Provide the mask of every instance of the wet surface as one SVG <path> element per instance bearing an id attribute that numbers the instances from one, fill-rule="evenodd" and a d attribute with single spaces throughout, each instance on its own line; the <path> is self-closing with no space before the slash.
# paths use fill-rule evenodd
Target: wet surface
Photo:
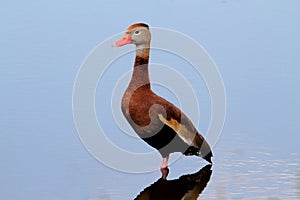
<path id="1" fill-rule="evenodd" d="M 225 144 L 220 144 L 215 150 L 217 156 L 214 157 L 214 163 L 212 167 L 212 176 L 206 187 L 198 199 L 296 199 L 300 199 L 300 156 L 298 152 L 291 152 L 284 156 L 286 158 L 281 158 L 277 155 L 272 154 L 272 149 L 268 149 L 268 145 L 258 147 L 259 142 L 256 143 L 258 146 L 253 146 L 249 149 L 249 144 L 255 144 L 250 138 L 246 143 L 245 138 L 239 138 L 240 143 L 236 144 L 234 140 L 229 141 Z M 196 164 L 203 165 L 203 162 L 199 161 L 195 158 L 191 157 L 183 157 L 170 167 L 170 174 L 172 178 L 177 177 L 181 177 L 183 172 L 195 171 Z M 236 139 L 239 135 L 237 133 L 235 137 Z"/>
<path id="2" fill-rule="evenodd" d="M 300 154 L 297 152 L 282 153 L 274 154 L 274 149 L 269 145 L 261 145 L 265 141 L 257 141 L 246 135 L 235 134 L 228 137 L 224 136 L 214 150 L 215 154 L 213 161 L 212 174 L 207 173 L 206 180 L 200 178 L 198 183 L 204 181 L 206 186 L 201 188 L 199 195 L 196 199 L 279 199 L 287 199 L 296 200 L 300 198 Z M 188 178 L 202 172 L 211 166 L 205 166 L 205 162 L 196 157 L 182 157 L 171 165 L 169 169 L 167 180 L 163 180 L 160 170 L 151 173 L 139 174 L 129 174 L 113 171 L 109 173 L 116 179 L 121 180 L 116 183 L 101 182 L 102 188 L 99 199 L 121 199 L 119 198 L 130 199 L 141 198 L 151 194 L 158 198 L 166 199 L 168 195 L 176 195 L 178 193 L 183 194 L 188 184 L 184 187 L 180 184 L 182 180 L 186 180 L 184 177 Z M 173 188 L 174 193 L 168 194 Z M 105 196 L 102 192 L 107 193 Z"/>
<path id="3" fill-rule="evenodd" d="M 248 142 L 245 138 L 239 140 L 240 144 L 237 144 L 232 141 L 225 145 L 221 145 L 217 150 L 226 149 L 229 151 L 220 151 L 214 166 L 214 176 L 205 194 L 207 194 L 206 198 L 211 199 L 300 199 L 300 178 L 299 174 L 300 166 L 300 154 L 297 152 L 288 152 L 283 156 L 274 154 L 271 147 L 267 145 L 262 146 L 263 141 L 254 141 L 248 138 Z M 239 136 L 237 133 L 235 137 Z M 251 143 L 254 146 L 250 146 Z"/>

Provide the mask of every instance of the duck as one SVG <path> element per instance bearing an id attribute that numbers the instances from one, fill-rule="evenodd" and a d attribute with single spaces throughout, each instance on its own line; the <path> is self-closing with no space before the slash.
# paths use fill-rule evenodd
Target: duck
<path id="1" fill-rule="evenodd" d="M 149 73 L 149 62 L 150 52 L 151 32 L 148 24 L 142 23 L 136 23 L 129 26 L 125 32 L 124 36 L 119 40 L 115 42 L 114 46 L 119 47 L 131 44 L 135 45 L 135 57 L 132 76 L 128 86 L 123 95 L 121 102 L 121 110 L 130 125 L 140 138 L 160 153 L 162 157 L 162 162 L 160 166 L 161 170 L 168 168 L 169 154 L 176 152 L 180 152 L 184 155 L 189 156 L 194 155 L 202 158 L 212 164 L 212 160 L 211 159 L 213 155 L 210 146 L 203 136 L 199 133 L 189 118 L 176 106 L 157 94 L 151 89 L 151 85 Z"/>

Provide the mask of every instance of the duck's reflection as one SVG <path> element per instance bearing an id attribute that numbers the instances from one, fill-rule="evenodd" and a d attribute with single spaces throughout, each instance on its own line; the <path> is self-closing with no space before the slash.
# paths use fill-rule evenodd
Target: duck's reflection
<path id="1" fill-rule="evenodd" d="M 196 200 L 199 195 L 204 189 L 209 181 L 212 173 L 211 165 L 207 165 L 201 169 L 197 172 L 193 174 L 184 175 L 177 179 L 171 180 L 165 180 L 168 173 L 168 170 L 162 172 L 163 177 L 159 179 L 151 185 L 143 190 L 135 199 L 138 200 L 161 200 L 159 199 L 167 200 L 165 199 L 180 200 L 182 199 L 187 200 Z"/>

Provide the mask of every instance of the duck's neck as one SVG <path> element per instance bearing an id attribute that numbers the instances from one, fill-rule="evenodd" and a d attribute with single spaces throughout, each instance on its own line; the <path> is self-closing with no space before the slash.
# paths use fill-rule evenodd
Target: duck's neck
<path id="1" fill-rule="evenodd" d="M 136 89 L 142 87 L 146 89 L 150 89 L 150 81 L 148 67 L 149 58 L 150 48 L 151 47 L 147 46 L 145 47 L 139 48 L 138 46 L 136 49 L 136 55 L 135 59 L 134 68 L 130 84 L 130 86 L 135 88 Z"/>

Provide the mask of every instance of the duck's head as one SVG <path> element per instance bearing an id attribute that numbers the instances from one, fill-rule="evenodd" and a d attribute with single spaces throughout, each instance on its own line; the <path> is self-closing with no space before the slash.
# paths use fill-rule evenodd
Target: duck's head
<path id="1" fill-rule="evenodd" d="M 149 47 L 151 39 L 151 34 L 148 25 L 143 23 L 139 23 L 129 26 L 124 35 L 120 40 L 115 43 L 115 46 L 119 47 L 128 44 L 134 44 L 139 48 L 144 48 Z"/>

